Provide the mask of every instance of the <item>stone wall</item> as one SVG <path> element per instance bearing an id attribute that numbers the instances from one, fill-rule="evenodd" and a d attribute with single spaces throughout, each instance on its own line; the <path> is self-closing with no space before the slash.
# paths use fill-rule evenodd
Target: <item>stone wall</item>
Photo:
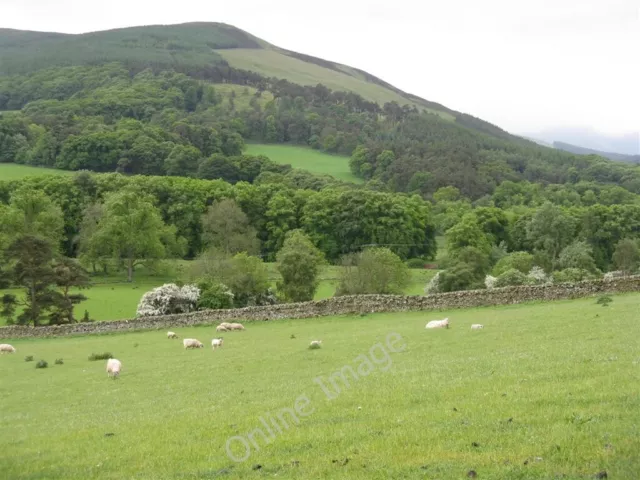
<path id="1" fill-rule="evenodd" d="M 571 299 L 607 294 L 634 292 L 640 292 L 640 276 L 614 278 L 609 281 L 602 280 L 558 285 L 508 287 L 485 290 L 465 291 L 419 296 L 375 295 L 362 295 L 337 297 L 319 301 L 225 310 L 211 310 L 183 314 L 104 322 L 82 323 L 37 328 L 21 326 L 9 326 L 0 328 L 0 339 L 31 337 L 43 337 L 107 333 L 149 329 L 163 329 L 206 324 L 216 324 L 223 321 L 266 321 L 299 318 L 310 318 L 335 315 L 420 310 L 438 310 L 514 304 L 536 301 L 547 301 Z"/>

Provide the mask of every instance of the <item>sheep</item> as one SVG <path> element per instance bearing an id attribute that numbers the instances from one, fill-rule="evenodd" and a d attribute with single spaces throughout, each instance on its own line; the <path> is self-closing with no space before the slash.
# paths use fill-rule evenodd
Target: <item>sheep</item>
<path id="1" fill-rule="evenodd" d="M 9 344 L 0 344 L 0 354 L 9 353 L 15 353 L 16 351 L 15 347 Z"/>
<path id="2" fill-rule="evenodd" d="M 309 348 L 312 349 L 316 349 L 321 348 L 322 340 L 314 340 L 310 342 Z"/>
<path id="3" fill-rule="evenodd" d="M 223 345 L 223 338 L 219 337 L 221 338 L 216 338 L 212 339 L 211 346 L 212 344 L 212 349 L 214 349 L 218 347 L 222 347 Z"/>
<path id="4" fill-rule="evenodd" d="M 242 324 L 238 323 L 232 323 L 228 325 L 227 328 L 231 330 L 245 330 L 245 328 Z"/>
<path id="5" fill-rule="evenodd" d="M 471 330 L 476 330 L 483 329 L 484 327 L 483 325 L 479 324 L 472 324 L 471 326 Z"/>
<path id="6" fill-rule="evenodd" d="M 449 328 L 449 323 L 448 318 L 446 318 L 442 320 L 434 320 L 427 323 L 425 328 L 427 329 L 440 328 Z"/>
<path id="7" fill-rule="evenodd" d="M 177 339 L 179 338 L 177 334 L 174 332 L 171 331 L 167 332 L 167 338 L 170 339 Z"/>
<path id="8" fill-rule="evenodd" d="M 229 328 L 225 325 L 222 324 L 216 327 L 216 331 L 220 332 L 224 332 L 229 331 Z"/>
<path id="9" fill-rule="evenodd" d="M 107 361 L 107 364 L 106 369 L 108 376 L 113 376 L 114 379 L 117 378 L 120 373 L 122 366 L 121 362 L 116 359 L 112 358 Z"/>
<path id="10" fill-rule="evenodd" d="M 203 348 L 203 346 L 202 342 L 201 342 L 196 339 L 185 339 L 184 338 L 183 343 L 185 349 L 194 348 Z"/>

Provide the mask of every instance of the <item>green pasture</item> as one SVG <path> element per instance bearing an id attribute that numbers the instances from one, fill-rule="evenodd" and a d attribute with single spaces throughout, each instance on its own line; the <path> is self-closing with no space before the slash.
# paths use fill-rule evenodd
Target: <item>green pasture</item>
<path id="1" fill-rule="evenodd" d="M 224 347 L 213 351 L 209 342 L 217 335 L 213 326 L 172 329 L 182 337 L 198 338 L 206 348 L 186 351 L 179 340 L 167 340 L 165 330 L 51 339 L 2 339 L 17 347 L 17 354 L 0 355 L 0 429 L 0 471 L 4 479 L 21 480 L 278 478 L 283 479 L 457 479 L 504 480 L 591 479 L 606 470 L 609 479 L 636 480 L 640 471 L 640 351 L 639 294 L 615 296 L 610 307 L 597 306 L 594 299 L 436 312 L 414 312 L 246 323 L 246 331 L 224 333 Z M 89 362 L 89 354 L 109 351 L 124 364 L 118 380 L 108 379 L 104 361 Z M 426 321 L 447 316 L 452 324 L 449 330 L 424 330 Z M 35 362 L 24 362 L 26 355 L 49 361 L 49 369 L 35 369 Z M 308 350 L 310 340 L 323 340 L 322 349 Z M 484 330 L 470 331 L 471 323 L 484 323 Z"/>
<path id="2" fill-rule="evenodd" d="M 44 168 L 11 163 L 0 163 L 0 181 L 7 180 L 17 180 L 31 176 L 38 176 L 54 174 L 55 175 L 68 175 L 73 173 L 73 172 L 54 169 Z"/>
<path id="3" fill-rule="evenodd" d="M 246 153 L 250 155 L 264 155 L 268 157 L 273 161 L 282 164 L 289 164 L 293 167 L 306 170 L 312 173 L 330 175 L 340 180 L 356 183 L 362 183 L 362 180 L 351 173 L 349 166 L 349 158 L 337 155 L 332 155 L 309 148 L 287 145 L 247 144 Z"/>

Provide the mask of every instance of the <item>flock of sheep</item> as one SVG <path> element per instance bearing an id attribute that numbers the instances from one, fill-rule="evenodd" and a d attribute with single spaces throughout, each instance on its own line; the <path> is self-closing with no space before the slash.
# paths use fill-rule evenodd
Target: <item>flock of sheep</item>
<path id="1" fill-rule="evenodd" d="M 446 318 L 442 320 L 434 320 L 427 323 L 425 327 L 426 329 L 443 328 L 449 328 L 449 320 L 450 319 Z M 479 330 L 484 328 L 484 326 L 480 324 L 472 324 L 471 326 L 471 330 Z"/>
<path id="2" fill-rule="evenodd" d="M 109 377 L 118 378 L 122 368 L 122 362 L 114 358 L 107 360 L 106 370 Z M 239 323 L 230 323 L 224 322 L 216 327 L 216 331 L 221 332 L 226 331 L 245 330 L 245 327 Z M 446 319 L 429 321 L 426 325 L 425 329 L 445 328 L 449 328 L 449 318 L 444 318 Z M 203 343 L 196 339 L 186 338 L 182 341 L 185 349 L 202 348 L 204 347 Z M 15 353 L 16 349 L 11 344 L 0 344 L 0 354 L 9 353 Z M 211 344 L 213 350 L 222 347 L 224 342 L 222 337 L 212 339 Z M 322 340 L 313 340 L 310 345 L 310 348 L 320 348 Z M 178 335 L 172 331 L 167 332 L 167 339 L 179 339 Z M 470 329 L 475 330 L 483 329 L 485 327 L 480 324 L 472 324 Z"/>

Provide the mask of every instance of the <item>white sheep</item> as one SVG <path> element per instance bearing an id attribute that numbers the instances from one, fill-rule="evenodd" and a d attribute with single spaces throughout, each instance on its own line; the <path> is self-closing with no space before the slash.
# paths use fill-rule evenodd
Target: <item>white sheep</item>
<path id="1" fill-rule="evenodd" d="M 122 366 L 121 362 L 116 359 L 112 358 L 107 361 L 107 364 L 106 369 L 108 376 L 113 376 L 114 379 L 117 378 L 120 373 Z"/>
<path id="2" fill-rule="evenodd" d="M 179 338 L 177 334 L 174 332 L 171 331 L 167 332 L 167 338 L 170 339 L 177 339 Z"/>
<path id="3" fill-rule="evenodd" d="M 184 338 L 183 343 L 185 349 L 194 348 L 203 348 L 203 344 L 199 341 L 196 339 L 185 339 Z"/>
<path id="4" fill-rule="evenodd" d="M 213 338 L 211 344 L 213 349 L 215 350 L 215 348 L 224 346 L 223 345 L 223 338 Z"/>
<path id="5" fill-rule="evenodd" d="M 17 351 L 16 350 L 12 345 L 8 344 L 0 344 L 0 354 L 9 353 L 14 353 Z"/>
<path id="6" fill-rule="evenodd" d="M 233 323 L 226 325 L 228 329 L 233 330 L 245 330 L 245 328 L 242 324 L 238 323 Z"/>
<path id="7" fill-rule="evenodd" d="M 310 342 L 309 348 L 312 349 L 316 349 L 321 348 L 322 340 L 314 340 Z"/>
<path id="8" fill-rule="evenodd" d="M 229 328 L 225 325 L 221 324 L 216 327 L 216 331 L 220 332 L 224 332 L 229 331 Z"/>
<path id="9" fill-rule="evenodd" d="M 484 326 L 480 324 L 472 324 L 471 326 L 471 330 L 479 330 L 484 328 Z"/>
<path id="10" fill-rule="evenodd" d="M 427 329 L 440 328 L 449 328 L 449 323 L 448 318 L 446 318 L 442 320 L 434 320 L 427 323 L 425 328 Z"/>

